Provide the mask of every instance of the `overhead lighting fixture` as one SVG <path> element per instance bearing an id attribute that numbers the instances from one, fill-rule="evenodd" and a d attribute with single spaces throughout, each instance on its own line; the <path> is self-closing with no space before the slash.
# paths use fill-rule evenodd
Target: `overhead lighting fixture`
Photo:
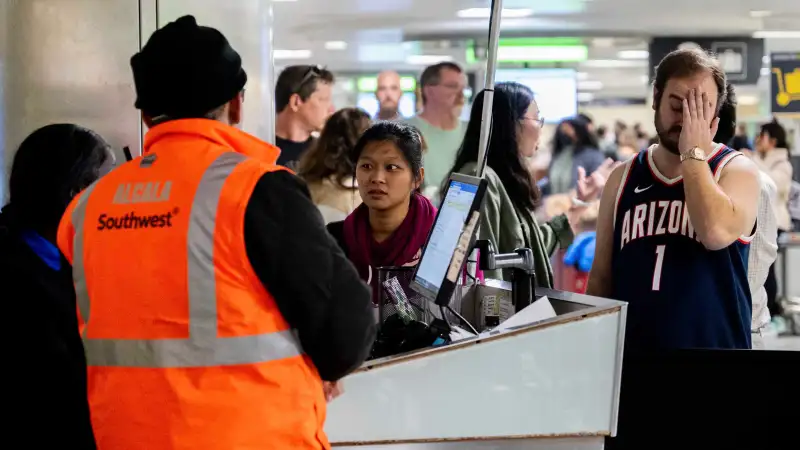
<path id="1" fill-rule="evenodd" d="M 768 17 L 772 15 L 772 11 L 766 10 L 753 10 L 751 11 L 750 12 L 750 16 L 754 18 L 763 18 Z"/>
<path id="2" fill-rule="evenodd" d="M 758 31 L 752 34 L 754 38 L 775 39 L 800 39 L 800 31 L 768 31 Z"/>
<path id="3" fill-rule="evenodd" d="M 645 50 L 623 50 L 618 52 L 618 58 L 628 60 L 645 60 L 649 58 L 649 51 Z"/>
<path id="4" fill-rule="evenodd" d="M 595 96 L 593 93 L 585 92 L 578 92 L 577 95 L 577 100 L 580 102 L 590 102 L 594 100 Z"/>
<path id="5" fill-rule="evenodd" d="M 591 42 L 593 47 L 600 48 L 611 48 L 614 46 L 615 40 L 612 38 L 594 38 Z"/>
<path id="6" fill-rule="evenodd" d="M 589 74 L 585 72 L 577 72 L 576 76 L 579 81 L 586 80 L 589 78 Z"/>
<path id="7" fill-rule="evenodd" d="M 470 8 L 457 11 L 457 17 L 461 18 L 476 19 L 490 18 L 491 14 L 490 8 Z M 501 18 L 519 18 L 528 17 L 533 14 L 533 10 L 525 8 L 503 8 L 501 11 Z"/>
<path id="8" fill-rule="evenodd" d="M 764 55 L 762 58 L 762 63 L 765 65 L 769 65 L 771 61 L 771 59 L 769 55 Z"/>
<path id="9" fill-rule="evenodd" d="M 603 87 L 603 83 L 599 81 L 593 80 L 588 81 L 581 81 L 577 83 L 577 89 L 582 90 L 588 91 L 601 90 Z"/>
<path id="10" fill-rule="evenodd" d="M 406 57 L 406 63 L 414 65 L 431 65 L 436 64 L 442 62 L 452 61 L 454 57 L 447 55 L 410 55 Z"/>
<path id="11" fill-rule="evenodd" d="M 348 45 L 347 42 L 343 41 L 328 41 L 326 42 L 325 43 L 325 49 L 330 50 L 343 50 L 347 49 Z"/>
<path id="12" fill-rule="evenodd" d="M 307 59 L 311 58 L 312 54 L 311 50 L 291 50 L 277 49 L 273 51 L 273 57 L 275 60 L 296 59 Z"/>

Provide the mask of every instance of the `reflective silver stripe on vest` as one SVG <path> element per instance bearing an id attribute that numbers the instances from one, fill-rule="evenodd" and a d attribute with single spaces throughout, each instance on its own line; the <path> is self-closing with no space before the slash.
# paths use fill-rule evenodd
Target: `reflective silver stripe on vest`
<path id="1" fill-rule="evenodd" d="M 302 351 L 295 335 L 291 330 L 258 335 L 230 337 L 218 337 L 216 281 L 213 259 L 214 235 L 218 204 L 225 181 L 237 165 L 246 160 L 245 156 L 233 152 L 222 154 L 208 167 L 199 184 L 192 204 L 187 235 L 187 246 L 189 317 L 189 339 L 84 339 L 87 362 L 90 366 L 165 368 L 205 367 L 260 363 L 301 355 Z M 75 244 L 75 254 L 82 254 L 82 234 L 87 202 L 82 197 L 83 205 L 77 204 L 73 220 L 76 231 Z M 89 297 L 84 283 L 86 318 L 88 314 Z M 76 287 L 78 272 L 84 280 L 83 267 L 75 267 Z M 84 262 L 75 257 L 76 264 Z"/>
<path id="2" fill-rule="evenodd" d="M 91 193 L 97 184 L 96 180 L 79 196 L 72 214 L 72 219 L 74 231 L 73 244 L 73 277 L 76 293 L 76 298 L 79 312 L 84 323 L 88 322 L 90 313 L 89 302 L 89 298 L 84 267 L 84 229 L 87 204 Z"/>

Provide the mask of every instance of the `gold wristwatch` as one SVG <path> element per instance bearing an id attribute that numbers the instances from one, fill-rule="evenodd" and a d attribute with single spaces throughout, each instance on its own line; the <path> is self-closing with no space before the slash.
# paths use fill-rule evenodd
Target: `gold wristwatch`
<path id="1" fill-rule="evenodd" d="M 682 162 L 688 159 L 692 159 L 700 161 L 706 161 L 707 158 L 705 153 L 700 147 L 696 146 L 691 149 L 687 151 L 680 154 L 680 161 Z"/>

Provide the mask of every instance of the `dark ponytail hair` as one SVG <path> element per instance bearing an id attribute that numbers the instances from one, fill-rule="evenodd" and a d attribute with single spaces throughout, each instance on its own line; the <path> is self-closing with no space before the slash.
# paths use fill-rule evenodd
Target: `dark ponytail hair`
<path id="1" fill-rule="evenodd" d="M 785 129 L 774 117 L 772 121 L 761 126 L 760 134 L 767 134 L 771 138 L 776 140 L 776 148 L 781 148 L 791 150 L 787 138 L 787 134 Z"/>

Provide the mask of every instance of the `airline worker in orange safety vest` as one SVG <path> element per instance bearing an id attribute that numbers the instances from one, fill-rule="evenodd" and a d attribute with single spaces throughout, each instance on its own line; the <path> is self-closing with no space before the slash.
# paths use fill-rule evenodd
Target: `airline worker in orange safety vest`
<path id="1" fill-rule="evenodd" d="M 280 150 L 234 127 L 242 118 L 243 89 L 247 79 L 238 54 L 219 31 L 198 25 L 193 17 L 185 16 L 155 32 L 142 50 L 131 59 L 137 94 L 136 104 L 149 128 L 144 144 L 144 155 L 119 167 L 87 188 L 70 204 L 59 227 L 58 244 L 72 265 L 88 368 L 88 395 L 98 448 L 105 450 L 137 450 L 328 449 L 324 428 L 326 405 L 323 381 L 335 382 L 360 365 L 367 358 L 375 333 L 369 290 L 328 232 L 304 184 L 289 171 L 275 165 Z"/>

